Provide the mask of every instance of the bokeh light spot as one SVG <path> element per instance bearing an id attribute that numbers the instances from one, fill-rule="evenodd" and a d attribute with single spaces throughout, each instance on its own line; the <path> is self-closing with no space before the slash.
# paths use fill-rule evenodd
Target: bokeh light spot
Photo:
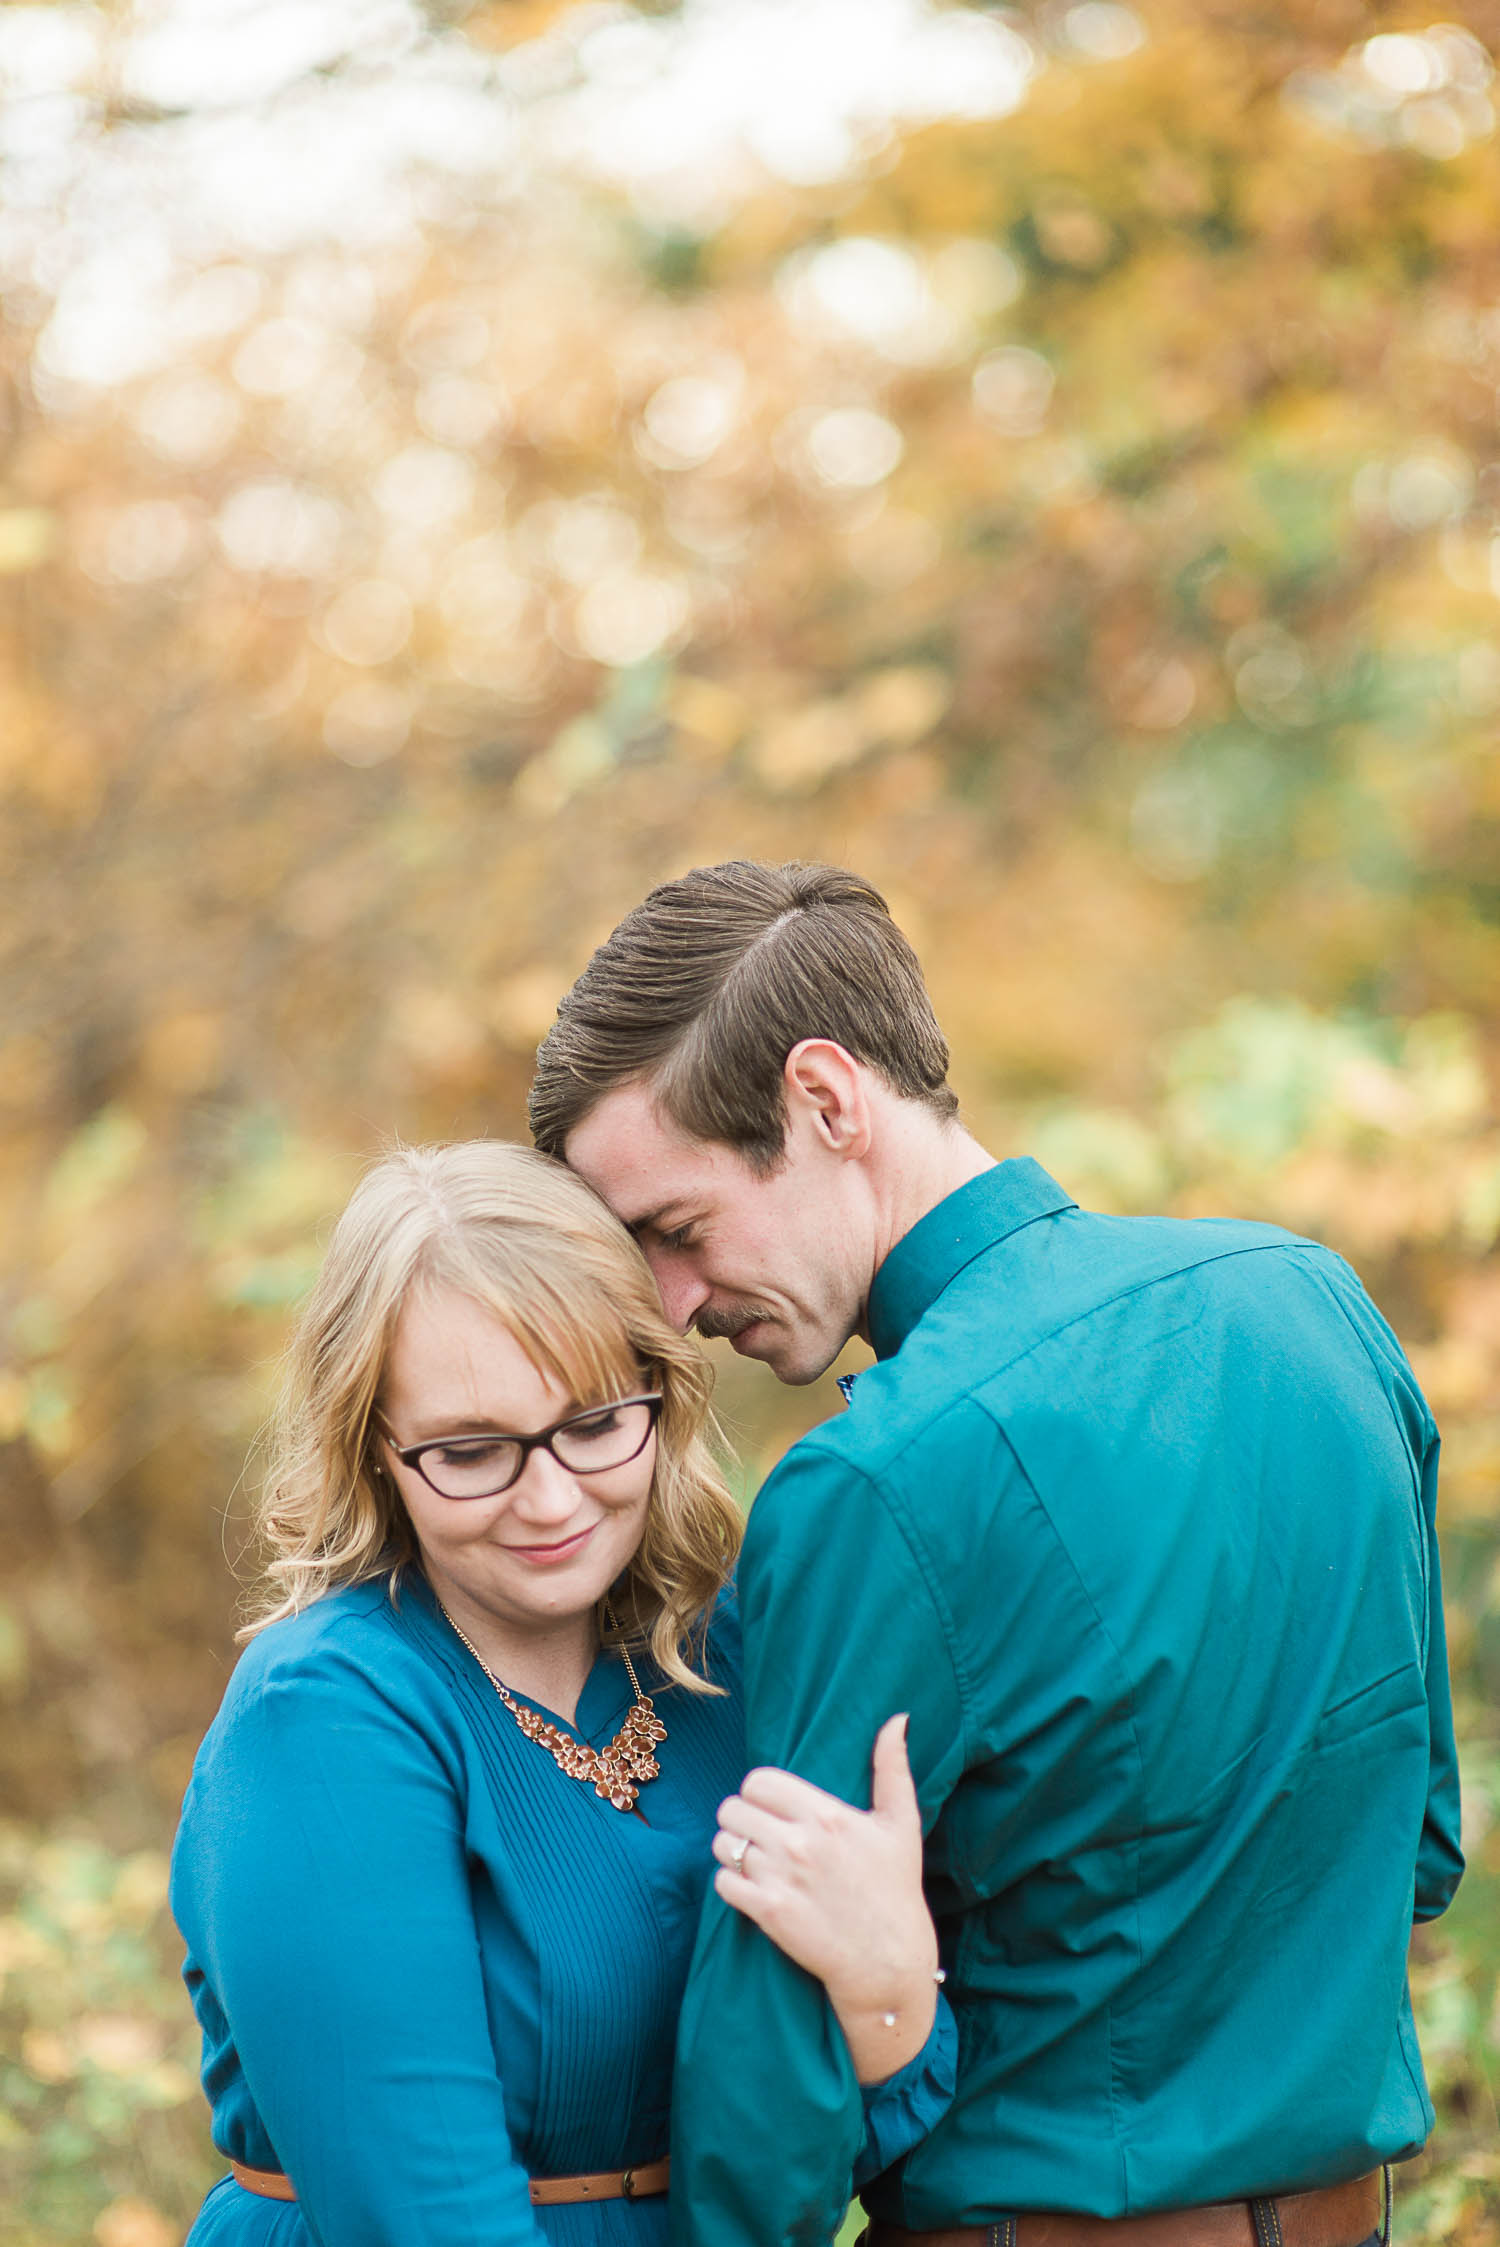
<path id="1" fill-rule="evenodd" d="M 409 641 L 414 617 L 411 602 L 401 587 L 383 579 L 355 580 L 340 591 L 320 621 L 319 636 L 330 652 L 343 661 L 357 665 L 378 665 L 395 656 Z"/>
<path id="2" fill-rule="evenodd" d="M 684 587 L 663 577 L 623 572 L 602 578 L 580 597 L 574 613 L 574 629 L 581 650 L 594 660 L 613 667 L 627 667 L 654 655 L 684 627 L 689 614 L 689 602 Z"/>
<path id="3" fill-rule="evenodd" d="M 145 392 L 136 409 L 136 425 L 149 449 L 160 459 L 182 467 L 205 468 L 225 455 L 242 425 L 242 407 L 233 389 L 213 374 L 189 369 L 161 377 Z"/>
<path id="4" fill-rule="evenodd" d="M 1366 41 L 1361 52 L 1364 69 L 1376 84 L 1399 96 L 1427 92 L 1442 82 L 1441 68 L 1427 41 L 1417 36 L 1401 33 L 1380 33 Z"/>
<path id="5" fill-rule="evenodd" d="M 280 317 L 262 323 L 245 337 L 233 359 L 233 374 L 242 390 L 265 397 L 290 396 L 322 376 L 348 381 L 357 376 L 363 357 L 356 347 L 303 319 Z"/>
<path id="6" fill-rule="evenodd" d="M 470 302 L 439 301 L 420 308 L 407 323 L 401 338 L 401 355 L 409 365 L 427 374 L 471 370 L 485 358 L 490 346 L 490 329 L 488 319 Z"/>
<path id="7" fill-rule="evenodd" d="M 1454 446 L 1434 446 L 1415 451 L 1391 466 L 1386 479 L 1385 498 L 1391 521 L 1403 530 L 1419 531 L 1453 519 L 1465 512 L 1473 492 L 1473 470 Z"/>
<path id="8" fill-rule="evenodd" d="M 843 407 L 824 413 L 814 421 L 807 435 L 807 453 L 816 474 L 824 483 L 837 488 L 864 488 L 874 486 L 888 478 L 900 463 L 905 445 L 899 429 L 885 416 L 865 407 Z"/>
<path id="9" fill-rule="evenodd" d="M 415 415 L 422 432 L 440 446 L 465 452 L 478 448 L 508 427 L 511 417 L 509 401 L 497 384 L 454 374 L 442 374 L 423 382 L 415 397 Z"/>
<path id="10" fill-rule="evenodd" d="M 160 499 L 141 501 L 85 519 L 79 537 L 79 560 L 86 573 L 100 583 L 141 584 L 170 577 L 184 568 L 197 554 L 201 534 L 197 516 L 175 501 Z"/>
<path id="11" fill-rule="evenodd" d="M 369 767 L 387 761 L 402 749 L 409 738 L 413 713 L 412 697 L 393 685 L 373 680 L 354 683 L 333 698 L 325 711 L 322 733 L 325 745 L 341 761 L 354 767 Z"/>
<path id="12" fill-rule="evenodd" d="M 527 513 L 518 528 L 521 545 L 569 583 L 582 587 L 606 572 L 624 570 L 638 558 L 641 542 L 639 529 L 632 516 L 605 494 L 588 494 L 573 500 L 555 498 L 537 502 Z"/>
<path id="13" fill-rule="evenodd" d="M 433 444 L 409 446 L 390 459 L 376 476 L 372 487 L 376 503 L 389 519 L 416 530 L 425 530 L 447 525 L 466 512 L 472 503 L 475 479 L 472 464 L 460 454 Z"/>
<path id="14" fill-rule="evenodd" d="M 971 378 L 974 401 L 985 418 L 1006 435 L 1021 437 L 1037 433 L 1045 422 L 1055 388 L 1055 376 L 1049 362 L 1037 352 L 1021 345 L 1007 345 L 983 357 Z"/>
<path id="15" fill-rule="evenodd" d="M 1065 10 L 1062 21 L 1065 39 L 1072 49 L 1089 60 L 1103 62 L 1122 59 L 1144 46 L 1148 37 L 1145 26 L 1133 9 L 1107 0 L 1083 0 Z"/>
<path id="16" fill-rule="evenodd" d="M 283 479 L 261 479 L 243 485 L 229 495 L 217 514 L 215 526 L 220 546 L 233 566 L 247 572 L 316 577 L 333 571 L 341 542 L 342 517 L 333 502 L 324 496 Z"/>
<path id="17" fill-rule="evenodd" d="M 920 363 L 942 357 L 958 340 L 955 320 L 934 295 L 921 256 L 899 243 L 855 236 L 800 254 L 788 261 L 778 278 L 778 291 L 797 325 L 812 332 L 852 338 L 894 360 Z"/>
<path id="18" fill-rule="evenodd" d="M 723 446 L 736 425 L 744 377 L 738 363 L 725 357 L 713 374 L 674 376 L 658 387 L 646 404 L 637 441 L 638 448 L 653 465 L 671 469 L 696 466 L 709 459 Z"/>

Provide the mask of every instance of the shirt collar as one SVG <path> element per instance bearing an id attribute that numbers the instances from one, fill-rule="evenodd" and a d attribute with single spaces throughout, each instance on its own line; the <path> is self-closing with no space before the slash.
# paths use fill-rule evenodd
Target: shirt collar
<path id="1" fill-rule="evenodd" d="M 981 1253 L 1036 1221 L 1077 1206 L 1069 1195 L 1031 1157 L 1002 1161 L 950 1194 L 898 1241 L 875 1275 L 868 1304 L 868 1329 L 877 1358 L 891 1357 L 955 1277 Z"/>

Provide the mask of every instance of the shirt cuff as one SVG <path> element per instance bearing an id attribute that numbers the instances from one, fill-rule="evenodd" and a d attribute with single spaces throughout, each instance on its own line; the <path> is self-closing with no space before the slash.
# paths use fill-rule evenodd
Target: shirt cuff
<path id="1" fill-rule="evenodd" d="M 857 2191 L 897 2161 L 928 2135 L 950 2105 L 955 2086 L 958 2041 L 956 2022 L 946 1997 L 939 1992 L 933 2028 L 922 2049 L 896 2073 L 874 2084 L 863 2086 L 864 2130 L 852 2181 Z"/>

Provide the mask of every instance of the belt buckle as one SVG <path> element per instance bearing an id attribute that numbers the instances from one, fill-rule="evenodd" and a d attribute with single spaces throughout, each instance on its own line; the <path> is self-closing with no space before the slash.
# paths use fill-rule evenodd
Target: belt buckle
<path id="1" fill-rule="evenodd" d="M 635 2172 L 633 2168 L 627 2168 L 621 2175 L 621 2195 L 627 2201 L 631 2201 L 635 2198 L 636 2182 Z"/>

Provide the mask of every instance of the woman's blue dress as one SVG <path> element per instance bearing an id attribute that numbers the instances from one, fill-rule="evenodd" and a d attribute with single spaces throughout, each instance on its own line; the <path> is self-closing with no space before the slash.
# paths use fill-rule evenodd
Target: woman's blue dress
<path id="1" fill-rule="evenodd" d="M 227 2157 L 293 2177 L 297 2203 L 261 2199 L 226 2178 L 208 2193 L 188 2247 L 566 2247 L 667 2247 L 666 2198 L 531 2208 L 527 2178 L 639 2167 L 667 2152 L 676 2017 L 708 1879 L 716 1808 L 743 1776 L 738 1627 L 732 1595 L 721 1599 L 708 1635 L 707 1670 L 723 1697 L 669 1688 L 647 1662 L 637 1668 L 668 1727 L 659 1776 L 642 1791 L 639 1816 L 617 1812 L 525 1736 L 442 1616 L 424 1580 L 408 1575 L 394 1605 L 383 1581 L 339 1592 L 255 1638 L 242 1657 L 196 1762 L 174 1854 L 171 1903 L 189 1950 L 184 1973 L 201 2025 L 214 2143 Z M 884 2167 L 930 2128 L 952 2091 L 953 2027 L 945 2009 L 923 2055 L 868 2097 L 863 2175 Z M 601 1654 L 584 1686 L 573 1730 L 599 1748 L 616 1733 L 632 1698 L 621 1660 Z"/>

